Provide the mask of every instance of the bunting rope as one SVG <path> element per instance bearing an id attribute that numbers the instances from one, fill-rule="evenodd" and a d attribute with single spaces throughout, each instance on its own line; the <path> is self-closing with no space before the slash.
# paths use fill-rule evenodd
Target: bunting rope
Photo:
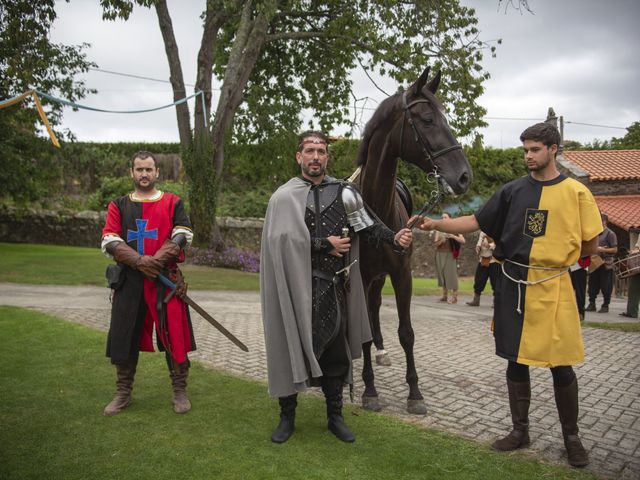
<path id="1" fill-rule="evenodd" d="M 152 112 L 172 107 L 179 104 L 184 103 L 191 99 L 200 95 L 202 104 L 203 116 L 206 112 L 204 94 L 200 91 L 169 104 L 148 109 L 132 110 L 115 110 L 103 109 L 92 107 L 56 97 L 36 89 L 32 89 L 8 99 L 4 100 L 0 100 L 0 109 L 6 108 L 22 101 L 30 96 L 33 97 L 35 104 L 41 119 L 45 126 L 50 136 L 52 142 L 56 147 L 60 148 L 59 142 L 46 116 L 39 97 L 45 98 L 50 101 L 59 103 L 77 109 L 81 109 L 103 113 L 128 114 L 135 114 Z M 204 125 L 208 124 L 206 117 Z"/>

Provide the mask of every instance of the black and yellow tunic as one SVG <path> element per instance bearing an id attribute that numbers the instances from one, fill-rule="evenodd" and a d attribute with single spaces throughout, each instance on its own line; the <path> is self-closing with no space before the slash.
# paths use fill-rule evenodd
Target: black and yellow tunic
<path id="1" fill-rule="evenodd" d="M 505 185 L 482 207 L 475 214 L 480 229 L 496 241 L 494 257 L 503 263 L 496 290 L 493 328 L 497 355 L 522 364 L 541 367 L 551 367 L 581 363 L 584 359 L 584 350 L 577 307 L 568 268 L 579 259 L 582 241 L 591 240 L 603 230 L 598 208 L 590 191 L 579 182 L 561 175 L 550 181 L 536 181 L 531 176 L 523 177 Z M 527 285 L 517 283 L 513 280 L 525 280 Z"/>

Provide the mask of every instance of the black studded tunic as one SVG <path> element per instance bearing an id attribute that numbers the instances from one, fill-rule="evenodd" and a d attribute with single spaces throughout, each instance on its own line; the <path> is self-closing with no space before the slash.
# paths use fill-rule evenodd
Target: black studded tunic
<path id="1" fill-rule="evenodd" d="M 350 227 L 341 193 L 347 183 L 328 176 L 318 185 L 311 184 L 305 211 L 305 222 L 310 234 L 311 241 L 312 287 L 312 319 L 313 349 L 325 376 L 343 376 L 348 372 L 350 361 L 346 339 L 346 290 L 348 283 L 344 273 L 337 273 L 351 263 L 348 254 L 340 258 L 330 254 L 333 248 L 327 237 L 332 236 L 344 236 L 345 228 L 352 237 L 355 231 Z M 365 241 L 377 244 L 381 241 L 393 245 L 394 233 L 375 218 L 374 224 L 356 233 Z"/>

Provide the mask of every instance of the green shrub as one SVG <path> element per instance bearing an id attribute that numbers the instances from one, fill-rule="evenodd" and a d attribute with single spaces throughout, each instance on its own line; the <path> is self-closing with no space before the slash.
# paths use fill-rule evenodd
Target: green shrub
<path id="1" fill-rule="evenodd" d="M 88 209 L 99 211 L 106 210 L 109 202 L 117 198 L 133 191 L 133 182 L 130 176 L 125 176 L 121 177 L 105 177 L 99 187 L 97 191 L 90 195 L 87 203 Z M 181 197 L 185 203 L 185 207 L 188 211 L 187 188 L 183 183 L 168 181 L 156 184 L 159 190 L 173 193 Z"/>
<path id="2" fill-rule="evenodd" d="M 132 191 L 132 179 L 129 177 L 104 177 L 100 186 L 96 192 L 90 195 L 88 202 L 88 209 L 99 211 L 106 210 L 109 202 Z"/>

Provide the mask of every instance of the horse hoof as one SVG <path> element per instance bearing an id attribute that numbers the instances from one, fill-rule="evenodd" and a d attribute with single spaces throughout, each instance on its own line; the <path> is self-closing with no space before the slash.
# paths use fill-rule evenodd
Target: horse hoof
<path id="1" fill-rule="evenodd" d="M 368 410 L 378 412 L 382 410 L 382 408 L 379 402 L 379 400 L 377 396 L 373 397 L 374 396 L 364 396 L 363 394 L 362 399 L 362 405 L 365 410 Z"/>
<path id="2" fill-rule="evenodd" d="M 407 401 L 407 411 L 412 414 L 419 415 L 424 415 L 428 412 L 425 404 L 423 400 L 409 399 Z"/>
<path id="3" fill-rule="evenodd" d="M 375 356 L 376 364 L 380 366 L 391 366 L 391 360 L 387 352 L 383 350 L 384 351 L 377 352 Z"/>

